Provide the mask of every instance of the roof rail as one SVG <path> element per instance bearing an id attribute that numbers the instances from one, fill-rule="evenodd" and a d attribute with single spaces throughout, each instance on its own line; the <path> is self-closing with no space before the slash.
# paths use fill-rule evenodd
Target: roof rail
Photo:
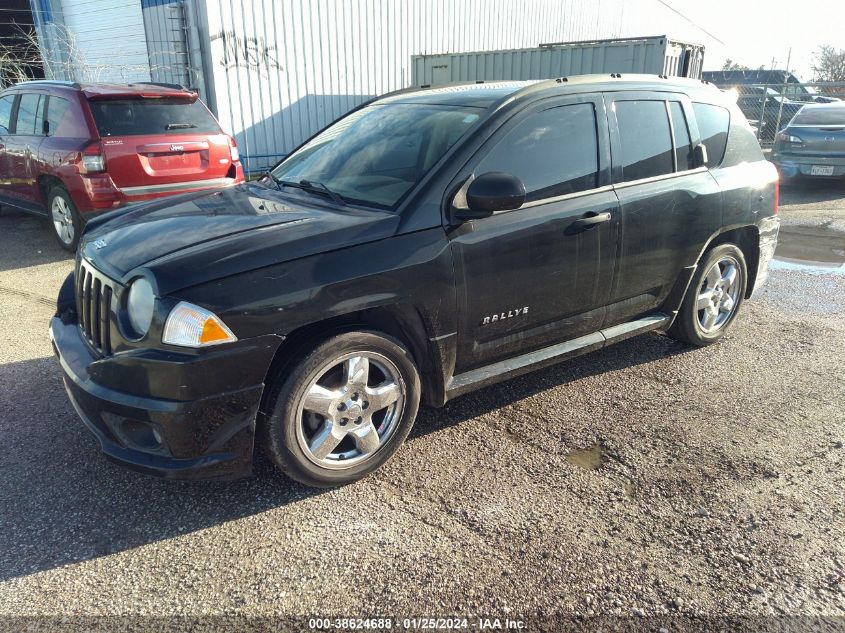
<path id="1" fill-rule="evenodd" d="M 36 85 L 59 86 L 77 89 L 81 87 L 78 82 L 66 80 L 54 80 L 40 79 L 38 80 L 31 80 L 20 82 L 10 87 L 21 85 L 38 86 Z"/>

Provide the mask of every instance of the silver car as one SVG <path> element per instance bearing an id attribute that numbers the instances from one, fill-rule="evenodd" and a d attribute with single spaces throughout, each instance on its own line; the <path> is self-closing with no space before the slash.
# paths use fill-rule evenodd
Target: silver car
<path id="1" fill-rule="evenodd" d="M 845 105 L 841 102 L 824 104 L 807 104 L 800 109 L 786 127 L 777 135 L 771 158 L 785 179 L 803 176 L 826 177 L 845 177 Z"/>

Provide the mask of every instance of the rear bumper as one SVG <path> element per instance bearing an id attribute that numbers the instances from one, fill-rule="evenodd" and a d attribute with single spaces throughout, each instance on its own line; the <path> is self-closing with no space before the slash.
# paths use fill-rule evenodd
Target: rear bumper
<path id="1" fill-rule="evenodd" d="M 83 213 L 105 212 L 129 204 L 173 195 L 229 186 L 244 182 L 243 168 L 240 163 L 235 163 L 234 177 L 228 177 L 167 183 L 161 183 L 132 187 L 118 188 L 108 173 L 76 176 L 76 183 L 68 183 L 71 195 L 78 209 Z"/>
<path id="2" fill-rule="evenodd" d="M 772 155 L 771 159 L 783 176 L 789 178 L 799 176 L 831 177 L 836 178 L 845 176 L 845 157 L 839 156 L 810 155 L 804 156 L 799 154 L 785 153 L 777 153 Z M 832 167 L 832 174 L 821 176 L 812 173 L 814 166 Z"/>
<path id="3" fill-rule="evenodd" d="M 83 340 L 75 323 L 63 323 L 60 317 L 53 317 L 50 326 L 50 336 L 62 369 L 64 385 L 72 405 L 107 457 L 133 469 L 161 477 L 185 479 L 234 479 L 251 473 L 256 418 L 263 389 L 262 383 L 192 399 L 168 399 L 135 393 L 156 382 L 154 375 L 139 385 L 137 379 L 123 391 L 95 379 L 99 375 L 120 374 L 102 366 L 110 360 L 95 358 Z M 219 371 L 235 371 L 254 359 L 255 346 L 249 346 L 243 354 L 221 354 L 219 358 L 206 358 L 200 368 L 188 363 L 180 379 L 205 382 L 202 367 L 216 366 Z M 171 368 L 163 367 L 160 360 L 151 367 L 170 371 L 171 378 L 182 369 L 174 361 Z M 138 376 L 143 375 L 143 358 L 138 363 Z"/>

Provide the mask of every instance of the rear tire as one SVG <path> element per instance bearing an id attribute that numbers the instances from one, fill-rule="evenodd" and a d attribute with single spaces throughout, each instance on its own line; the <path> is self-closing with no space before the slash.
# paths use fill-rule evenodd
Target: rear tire
<path id="1" fill-rule="evenodd" d="M 55 186 L 49 191 L 47 200 L 49 219 L 55 239 L 64 250 L 76 251 L 83 226 L 80 216 L 67 190 L 62 186 Z"/>
<path id="2" fill-rule="evenodd" d="M 747 267 L 744 256 L 740 248 L 733 244 L 722 244 L 714 247 L 703 255 L 701 262 L 690 284 L 680 310 L 668 332 L 669 337 L 697 346 L 705 346 L 716 342 L 723 337 L 738 313 L 744 298 L 748 282 Z"/>
<path id="3" fill-rule="evenodd" d="M 308 352 L 269 388 L 261 439 L 264 450 L 277 467 L 290 477 L 308 486 L 323 487 L 339 486 L 361 479 L 378 468 L 392 456 L 410 432 L 417 414 L 420 396 L 420 381 L 412 356 L 399 341 L 381 333 L 358 331 L 344 333 L 331 337 Z"/>

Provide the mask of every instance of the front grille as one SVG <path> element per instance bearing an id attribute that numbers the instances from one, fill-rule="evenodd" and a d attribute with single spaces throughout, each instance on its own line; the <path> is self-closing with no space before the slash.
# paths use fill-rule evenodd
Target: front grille
<path id="1" fill-rule="evenodd" d="M 79 326 L 85 337 L 94 349 L 101 354 L 106 355 L 111 354 L 112 350 L 111 339 L 111 310 L 116 284 L 111 280 L 95 269 L 86 260 L 80 260 L 76 273 L 76 303 Z"/>

